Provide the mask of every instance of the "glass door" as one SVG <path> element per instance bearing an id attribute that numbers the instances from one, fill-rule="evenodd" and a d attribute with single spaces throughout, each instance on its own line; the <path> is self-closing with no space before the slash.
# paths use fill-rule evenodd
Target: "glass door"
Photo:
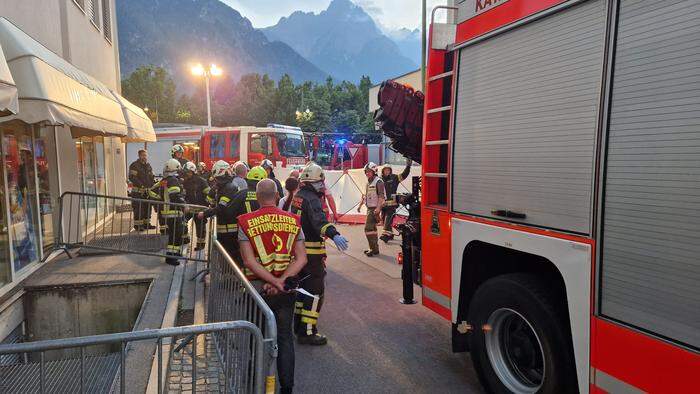
<path id="1" fill-rule="evenodd" d="M 38 200 L 38 195 L 33 145 L 31 133 L 27 131 L 4 130 L 2 141 L 2 148 L 9 207 L 9 231 L 13 251 L 15 272 L 20 271 L 28 265 L 39 260 L 40 254 Z"/>
<path id="2" fill-rule="evenodd" d="M 57 211 L 53 208 L 58 206 L 58 192 L 53 191 L 52 186 L 57 186 L 58 182 L 58 174 L 56 166 L 55 128 L 51 126 L 47 126 L 36 129 L 39 131 L 35 134 L 34 146 L 39 192 L 39 206 L 40 220 L 42 235 L 42 244 L 44 253 L 48 253 L 53 247 L 55 240 L 57 217 Z"/>

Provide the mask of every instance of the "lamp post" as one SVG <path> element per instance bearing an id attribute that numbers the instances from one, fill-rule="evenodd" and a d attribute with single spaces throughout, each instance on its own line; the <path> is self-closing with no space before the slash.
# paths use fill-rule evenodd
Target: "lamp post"
<path id="1" fill-rule="evenodd" d="M 198 76 L 203 76 L 205 80 L 206 95 L 207 105 L 207 117 L 208 121 L 207 124 L 210 129 L 212 127 L 211 114 L 210 82 L 210 77 L 216 77 L 221 76 L 223 72 L 221 68 L 214 64 L 211 64 L 209 68 L 206 68 L 200 64 L 196 64 L 191 70 L 193 75 Z"/>

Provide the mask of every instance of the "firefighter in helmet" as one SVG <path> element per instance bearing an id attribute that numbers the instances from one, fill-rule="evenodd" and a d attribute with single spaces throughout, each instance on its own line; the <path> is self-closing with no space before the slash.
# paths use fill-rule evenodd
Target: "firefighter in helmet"
<path id="1" fill-rule="evenodd" d="M 206 163 L 204 162 L 199 162 L 197 165 L 197 174 L 208 182 L 210 181 L 211 175 L 210 171 L 209 171 Z"/>
<path id="2" fill-rule="evenodd" d="M 171 157 L 179 162 L 182 168 L 184 168 L 185 164 L 189 161 L 188 160 L 184 158 L 184 153 L 185 151 L 182 145 L 178 144 L 177 144 L 172 147 L 170 151 L 171 155 Z"/>
<path id="3" fill-rule="evenodd" d="M 232 177 L 230 165 L 223 160 L 219 160 L 212 166 L 212 176 L 216 184 L 216 192 L 214 198 L 214 206 L 203 212 L 198 213 L 196 217 L 199 221 L 216 215 L 217 219 L 217 239 L 228 253 L 233 256 L 232 252 L 237 248 L 237 242 L 236 240 L 238 228 L 236 221 L 237 217 L 233 215 L 232 208 L 232 202 L 238 190 L 232 183 Z"/>
<path id="4" fill-rule="evenodd" d="M 267 177 L 275 182 L 277 188 L 278 194 L 280 198 L 284 195 L 284 189 L 280 181 L 276 177 L 274 173 L 274 165 L 272 161 L 268 159 L 266 159 L 261 162 L 260 166 L 265 169 L 267 173 Z"/>
<path id="5" fill-rule="evenodd" d="M 338 249 L 344 252 L 348 247 L 348 242 L 327 219 L 321 205 L 320 197 L 323 193 L 325 177 L 323 170 L 319 165 L 312 162 L 305 167 L 300 175 L 301 188 L 292 197 L 292 213 L 300 215 L 302 228 L 305 238 L 305 247 L 308 261 L 300 276 L 304 277 L 309 276 L 301 285 L 304 289 L 317 297 L 313 298 L 299 294 L 297 299 L 295 311 L 295 329 L 299 344 L 318 345 L 324 345 L 328 342 L 326 337 L 318 333 L 317 325 L 320 311 L 323 303 L 326 253 L 324 236 L 332 239 Z"/>
<path id="6" fill-rule="evenodd" d="M 135 199 L 148 199 L 149 195 L 148 190 L 154 185 L 155 181 L 151 165 L 148 162 L 148 154 L 146 150 L 142 149 L 138 151 L 138 159 L 129 165 L 129 180 L 132 186 L 129 196 Z M 134 228 L 137 232 L 156 228 L 150 222 L 152 205 L 146 202 L 132 201 Z"/>
<path id="7" fill-rule="evenodd" d="M 185 199 L 188 204 L 207 206 L 208 204 L 207 197 L 211 191 L 207 181 L 197 174 L 197 169 L 195 164 L 191 162 L 187 162 L 183 170 L 183 175 L 184 179 L 183 184 L 185 191 Z M 195 249 L 197 251 L 201 250 L 205 247 L 206 241 L 206 229 L 207 219 L 196 216 L 194 219 L 194 230 L 197 241 Z"/>
<path id="8" fill-rule="evenodd" d="M 257 166 L 250 169 L 247 174 L 246 177 L 247 188 L 238 191 L 234 197 L 231 206 L 232 215 L 237 219 L 241 215 L 252 212 L 257 211 L 259 207 L 256 194 L 256 188 L 259 181 L 267 178 L 267 173 L 262 167 Z M 231 255 L 236 261 L 240 263 L 241 259 L 237 241 L 236 240 L 233 252 Z"/>
<path id="9" fill-rule="evenodd" d="M 170 257 L 166 258 L 166 264 L 177 266 L 179 264 L 178 257 L 182 256 L 181 248 L 186 234 L 185 211 L 183 207 L 170 205 L 169 203 L 185 204 L 185 198 L 182 184 L 178 176 L 182 169 L 180 163 L 175 159 L 171 159 L 166 162 L 163 171 L 163 179 L 157 184 L 149 190 L 150 197 L 163 202 L 160 206 L 159 217 L 163 220 L 165 233 L 168 237 L 166 254 Z"/>
<path id="10" fill-rule="evenodd" d="M 381 178 L 384 185 L 386 199 L 382 207 L 383 230 L 380 239 L 386 243 L 387 243 L 394 238 L 392 224 L 398 205 L 396 198 L 396 194 L 398 189 L 399 184 L 409 176 L 412 163 L 412 160 L 408 159 L 406 161 L 406 166 L 401 174 L 397 175 L 393 173 L 392 167 L 388 165 L 384 166 L 382 170 L 382 174 Z"/>
<path id="11" fill-rule="evenodd" d="M 359 213 L 363 204 L 367 207 L 367 214 L 365 226 L 365 234 L 369 245 L 369 249 L 364 251 L 365 255 L 369 257 L 375 256 L 379 254 L 379 250 L 377 226 L 380 221 L 381 209 L 385 201 L 385 194 L 383 181 L 378 175 L 378 167 L 374 162 L 370 162 L 363 168 L 368 180 L 365 193 L 357 209 Z"/>

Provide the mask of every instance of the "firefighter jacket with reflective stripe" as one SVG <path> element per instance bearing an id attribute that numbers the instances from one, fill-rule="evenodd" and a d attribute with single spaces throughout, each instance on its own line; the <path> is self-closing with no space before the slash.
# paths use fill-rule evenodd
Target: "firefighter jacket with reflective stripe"
<path id="1" fill-rule="evenodd" d="M 291 206 L 291 212 L 301 217 L 301 223 L 305 238 L 305 243 L 307 254 L 325 255 L 325 245 L 324 236 L 332 238 L 339 233 L 333 225 L 328 222 L 326 214 L 323 211 L 319 195 L 311 185 L 303 185 L 299 191 L 294 195 Z"/>
<path id="2" fill-rule="evenodd" d="M 149 190 L 149 197 L 153 199 L 160 200 L 164 202 L 159 213 L 164 218 L 171 218 L 184 217 L 183 207 L 179 206 L 173 206 L 167 203 L 173 202 L 172 203 L 184 204 L 185 202 L 184 193 L 180 179 L 173 175 L 171 175 L 166 177 Z"/>
<path id="3" fill-rule="evenodd" d="M 185 191 L 185 198 L 187 203 L 191 204 L 207 206 L 208 204 L 207 200 L 207 196 L 210 192 L 210 188 L 206 180 L 197 175 L 193 175 L 190 177 L 185 179 L 183 183 Z"/>
<path id="4" fill-rule="evenodd" d="M 137 197 L 145 197 L 148 193 L 148 189 L 154 185 L 155 181 L 151 165 L 148 163 L 143 163 L 139 160 L 135 160 L 129 167 L 129 180 L 133 186 L 132 190 L 132 194 L 137 195 Z"/>
<path id="5" fill-rule="evenodd" d="M 215 206 L 205 211 L 205 216 L 210 217 L 216 215 L 217 219 L 217 233 L 221 234 L 226 233 L 235 233 L 238 231 L 237 222 L 237 215 L 234 214 L 233 205 L 233 201 L 238 190 L 232 182 L 228 182 L 218 187 L 215 198 L 216 202 Z"/>
<path id="6" fill-rule="evenodd" d="M 299 234 L 301 226 L 301 221 L 299 216 L 286 212 L 276 207 L 265 207 L 254 212 L 241 215 L 238 220 L 240 229 L 251 243 L 258 261 L 267 271 L 278 277 L 282 275 L 289 265 L 294 248 L 294 244 Z M 257 279 L 251 270 L 245 269 L 245 273 L 249 280 Z"/>
<path id="7" fill-rule="evenodd" d="M 404 170 L 401 174 L 397 175 L 392 173 L 387 176 L 382 176 L 386 198 L 385 206 L 393 206 L 397 205 L 395 199 L 399 184 L 408 177 L 410 172 L 411 166 L 406 166 Z"/>
<path id="8" fill-rule="evenodd" d="M 369 208 L 375 208 L 378 206 L 380 198 L 385 198 L 384 189 L 382 180 L 379 177 L 375 176 L 372 180 L 368 181 L 366 188 L 365 199 L 365 205 Z"/>
<path id="9" fill-rule="evenodd" d="M 258 181 L 246 180 L 248 189 L 238 191 L 235 196 L 232 205 L 233 213 L 237 219 L 241 215 L 257 211 L 260 207 L 257 200 L 256 189 Z"/>

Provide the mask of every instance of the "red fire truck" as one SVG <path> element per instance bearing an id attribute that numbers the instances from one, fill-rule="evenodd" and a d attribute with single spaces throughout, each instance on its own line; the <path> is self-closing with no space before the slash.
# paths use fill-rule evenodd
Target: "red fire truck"
<path id="1" fill-rule="evenodd" d="M 420 256 L 426 256 L 420 268 L 423 304 L 452 322 L 453 350 L 469 351 L 480 380 L 489 392 L 544 393 L 582 392 L 652 392 L 685 393 L 700 391 L 700 60 L 700 2 L 692 0 L 662 1 L 620 0 L 462 0 L 453 10 L 455 24 L 431 23 L 423 130 Z"/>

